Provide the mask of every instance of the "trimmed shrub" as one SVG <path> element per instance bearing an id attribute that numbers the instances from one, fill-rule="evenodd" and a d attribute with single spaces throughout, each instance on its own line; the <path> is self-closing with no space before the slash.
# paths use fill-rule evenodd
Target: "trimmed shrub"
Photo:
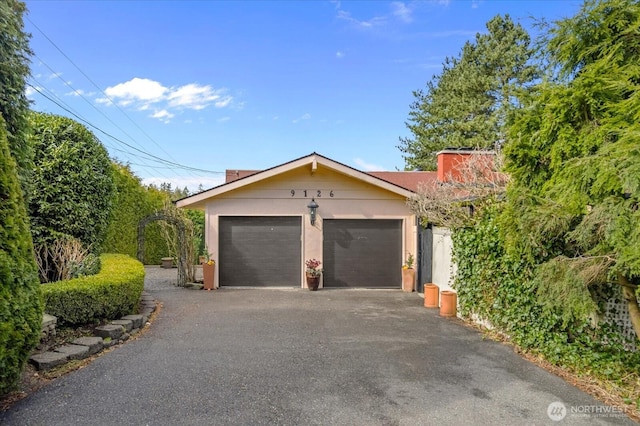
<path id="1" fill-rule="evenodd" d="M 105 240 L 102 246 L 102 251 L 108 253 L 117 253 L 126 254 L 132 257 L 137 257 L 138 235 L 138 224 L 145 217 L 157 211 L 162 210 L 165 202 L 169 197 L 164 191 L 151 187 L 145 187 L 140 180 L 131 170 L 129 166 L 113 162 L 112 171 L 116 188 L 113 206 L 110 217 Z M 169 255 L 170 251 L 160 232 L 160 225 L 156 222 L 151 222 L 144 229 L 144 264 L 160 264 L 161 258 Z"/>
<path id="2" fill-rule="evenodd" d="M 98 253 L 107 231 L 115 187 L 112 174 L 111 163 L 107 151 L 94 134 L 81 124 L 66 117 L 33 112 L 29 117 L 32 126 L 31 139 L 35 153 L 33 177 L 33 195 L 30 200 L 29 207 L 33 239 L 36 246 L 52 243 L 56 239 L 65 238 L 70 236 L 81 241 L 82 245 Z"/>
<path id="3" fill-rule="evenodd" d="M 4 394 L 13 388 L 21 373 L 32 349 L 38 342 L 42 325 L 42 308 L 40 296 L 40 286 L 35 261 L 33 257 L 33 248 L 26 210 L 16 170 L 16 164 L 10 153 L 3 119 L 0 114 L 0 394 Z"/>
<path id="4" fill-rule="evenodd" d="M 61 281 L 42 285 L 46 312 L 57 317 L 60 324 L 67 325 L 78 325 L 90 323 L 105 319 L 110 320 L 134 312 L 140 299 L 144 286 L 144 268 L 142 264 L 129 256 L 118 254 L 103 254 L 101 258 L 102 268 L 99 274 L 65 281 Z"/>

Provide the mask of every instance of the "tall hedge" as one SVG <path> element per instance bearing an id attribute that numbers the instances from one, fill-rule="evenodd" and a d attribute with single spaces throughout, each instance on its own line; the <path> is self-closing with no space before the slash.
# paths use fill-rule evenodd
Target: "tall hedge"
<path id="1" fill-rule="evenodd" d="M 35 155 L 35 168 L 33 174 L 33 186 L 34 192 L 29 204 L 29 211 L 34 243 L 38 245 L 47 243 L 54 239 L 71 236 L 78 239 L 85 245 L 97 250 L 103 242 L 108 225 L 114 190 L 110 159 L 106 150 L 100 142 L 86 127 L 69 118 L 44 113 L 32 113 L 30 116 L 32 128 L 32 139 Z"/>
<path id="2" fill-rule="evenodd" d="M 32 348 L 37 344 L 40 334 L 42 322 L 42 307 L 37 269 L 33 255 L 33 248 L 26 210 L 17 174 L 15 161 L 10 153 L 4 121 L 0 115 L 0 395 L 12 389 L 18 379 Z"/>
<path id="3" fill-rule="evenodd" d="M 27 139 L 28 127 L 27 114 L 29 110 L 29 102 L 26 96 L 26 80 L 30 73 L 29 65 L 32 52 L 29 46 L 30 35 L 24 32 L 23 14 L 27 11 L 24 2 L 16 0 L 2 0 L 0 5 L 0 114 L 4 119 L 6 127 L 9 149 L 15 160 L 20 183 L 25 194 L 29 195 L 29 175 L 33 166 L 33 151 Z"/>
<path id="4" fill-rule="evenodd" d="M 162 210 L 168 195 L 164 192 L 157 189 L 144 187 L 139 178 L 135 176 L 128 166 L 114 162 L 111 167 L 115 184 L 115 194 L 103 248 L 103 252 L 126 254 L 136 259 L 137 253 L 137 245 L 138 223 L 145 217 L 157 211 Z M 158 264 L 161 258 L 169 255 L 169 249 L 161 234 L 157 223 L 150 223 L 145 229 L 145 251 L 144 264 Z"/>

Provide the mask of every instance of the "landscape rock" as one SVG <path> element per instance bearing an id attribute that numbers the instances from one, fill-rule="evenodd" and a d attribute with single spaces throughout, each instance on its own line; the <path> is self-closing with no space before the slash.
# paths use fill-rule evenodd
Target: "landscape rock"
<path id="1" fill-rule="evenodd" d="M 33 354 L 28 360 L 35 366 L 37 370 L 48 370 L 62 364 L 66 363 L 69 357 L 65 354 L 60 352 L 42 352 L 44 353 Z"/>
<path id="2" fill-rule="evenodd" d="M 97 353 L 101 351 L 104 346 L 103 339 L 100 337 L 83 337 L 75 339 L 72 343 L 75 345 L 80 345 L 88 347 L 88 355 L 92 355 Z"/>
<path id="3" fill-rule="evenodd" d="M 133 322 L 130 320 L 126 320 L 120 319 L 122 320 L 117 320 L 111 321 L 111 323 L 109 324 L 119 325 L 123 327 L 126 333 L 133 329 Z"/>
<path id="4" fill-rule="evenodd" d="M 120 319 L 124 320 L 128 320 L 132 321 L 132 325 L 133 329 L 138 329 L 142 327 L 144 325 L 143 320 L 143 316 L 141 315 L 126 315 L 128 316 L 124 316 Z"/>
<path id="5" fill-rule="evenodd" d="M 62 346 L 55 349 L 54 351 L 67 355 L 68 359 L 73 359 L 77 360 L 86 358 L 89 354 L 89 348 L 86 346 L 71 344 L 67 344 Z"/>
<path id="6" fill-rule="evenodd" d="M 106 324 L 108 325 L 100 326 L 95 328 L 94 333 L 96 335 L 103 338 L 110 338 L 113 340 L 117 340 L 121 337 L 124 332 L 124 328 L 120 325 L 110 324 Z"/>

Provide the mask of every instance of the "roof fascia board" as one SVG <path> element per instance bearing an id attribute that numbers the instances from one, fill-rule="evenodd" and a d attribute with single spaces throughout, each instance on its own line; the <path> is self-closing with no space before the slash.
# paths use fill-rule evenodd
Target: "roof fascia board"
<path id="1" fill-rule="evenodd" d="M 407 198 L 414 193 L 404 188 L 332 160 L 316 153 L 309 155 L 292 161 L 225 184 L 223 184 L 192 196 L 187 197 L 176 202 L 177 207 L 185 207 L 201 203 L 211 198 L 278 175 L 291 170 L 309 165 L 312 173 L 320 166 L 324 166 L 340 173 L 368 183 L 397 194 Z"/>

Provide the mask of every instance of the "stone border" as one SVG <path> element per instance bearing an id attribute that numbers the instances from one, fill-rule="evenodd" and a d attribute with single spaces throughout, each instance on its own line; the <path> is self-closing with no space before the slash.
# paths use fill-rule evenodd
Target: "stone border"
<path id="1" fill-rule="evenodd" d="M 150 316 L 156 309 L 156 302 L 150 294 L 143 291 L 140 302 L 140 314 L 123 316 L 121 319 L 112 321 L 108 324 L 97 327 L 94 331 L 95 337 L 82 337 L 49 351 L 34 354 L 30 356 L 29 361 L 39 371 L 46 371 L 72 360 L 79 360 L 87 358 L 100 352 L 105 349 L 124 342 L 137 333 L 147 324 Z"/>

